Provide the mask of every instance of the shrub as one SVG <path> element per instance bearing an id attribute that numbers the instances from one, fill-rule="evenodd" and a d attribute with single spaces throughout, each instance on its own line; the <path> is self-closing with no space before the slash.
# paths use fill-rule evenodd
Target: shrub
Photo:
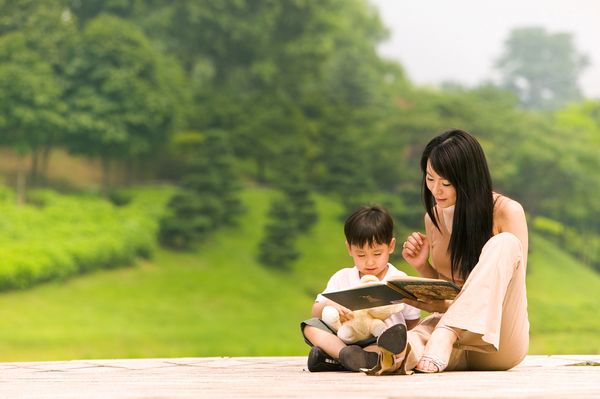
<path id="1" fill-rule="evenodd" d="M 49 190 L 39 190 L 33 193 L 37 203 L 44 206 L 16 206 L 14 202 L 0 201 L 0 213 L 4 216 L 0 221 L 0 289 L 23 289 L 40 282 L 65 278 L 77 273 L 83 273 L 96 269 L 132 264 L 137 257 L 150 257 L 155 247 L 159 220 L 172 190 L 168 188 L 136 189 L 128 193 L 129 199 L 128 204 L 119 206 L 95 196 L 83 195 L 61 195 Z M 0 193 L 6 192 L 2 187 Z"/>

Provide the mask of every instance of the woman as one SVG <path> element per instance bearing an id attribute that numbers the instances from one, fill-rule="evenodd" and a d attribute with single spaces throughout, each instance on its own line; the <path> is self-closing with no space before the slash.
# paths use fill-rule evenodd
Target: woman
<path id="1" fill-rule="evenodd" d="M 529 329 L 525 283 L 528 242 L 527 224 L 523 209 L 519 203 L 492 191 L 491 179 L 483 150 L 475 138 L 463 130 L 450 130 L 432 139 L 426 147 L 421 158 L 421 167 L 423 174 L 423 197 L 426 209 L 425 222 L 425 235 L 414 231 L 403 244 L 402 256 L 422 277 L 439 278 L 454 281 L 462 286 L 460 294 L 452 301 L 434 301 L 426 303 L 411 300 L 405 303 L 433 313 L 399 340 L 407 340 L 407 346 L 399 353 L 383 353 L 378 364 L 369 374 L 408 373 L 413 369 L 418 372 L 433 373 L 448 370 L 508 370 L 522 361 L 528 351 Z"/>

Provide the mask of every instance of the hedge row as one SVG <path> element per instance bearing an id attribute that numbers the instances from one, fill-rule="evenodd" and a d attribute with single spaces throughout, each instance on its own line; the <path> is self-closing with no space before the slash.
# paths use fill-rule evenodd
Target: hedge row
<path id="1" fill-rule="evenodd" d="M 159 221 L 166 203 L 172 191 L 168 188 L 137 189 L 128 193 L 128 204 L 119 206 L 92 195 L 63 195 L 47 190 L 33 192 L 30 196 L 31 205 L 19 206 L 15 205 L 14 195 L 8 188 L 0 187 L 0 274 L 0 290 L 27 288 L 39 282 L 59 279 L 96 269 L 132 264 L 137 257 L 150 257 L 155 247 Z"/>

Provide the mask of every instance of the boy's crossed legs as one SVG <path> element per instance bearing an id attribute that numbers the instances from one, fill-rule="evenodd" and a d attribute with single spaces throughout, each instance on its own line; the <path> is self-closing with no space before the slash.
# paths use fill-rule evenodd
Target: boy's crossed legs
<path id="1" fill-rule="evenodd" d="M 347 345 L 336 335 L 320 326 L 303 325 L 303 333 L 306 340 L 311 346 L 313 342 L 319 343 L 311 349 L 308 360 L 309 371 L 339 371 L 343 370 L 356 371 L 363 369 L 371 369 L 376 366 L 382 349 L 395 354 L 402 353 L 406 346 L 406 326 L 402 324 L 396 324 L 386 330 L 377 338 L 376 343 L 374 338 L 351 345 Z"/>

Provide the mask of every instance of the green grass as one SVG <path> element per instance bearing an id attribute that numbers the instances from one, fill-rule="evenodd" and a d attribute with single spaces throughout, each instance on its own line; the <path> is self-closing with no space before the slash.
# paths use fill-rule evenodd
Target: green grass
<path id="1" fill-rule="evenodd" d="M 308 316 L 314 295 L 323 289 L 328 277 L 336 270 L 351 265 L 351 259 L 345 251 L 339 204 L 327 198 L 318 197 L 319 223 L 298 244 L 304 255 L 288 273 L 266 269 L 255 261 L 272 192 L 262 189 L 250 189 L 243 194 L 248 211 L 239 226 L 224 228 L 193 251 L 180 253 L 158 249 L 151 261 L 140 261 L 132 267 L 97 271 L 61 282 L 47 283 L 26 291 L 7 292 L 0 295 L 0 360 L 10 361 L 142 357 L 290 355 L 305 355 L 308 351 L 299 333 L 299 322 Z M 600 286 L 600 277 L 577 263 L 546 241 L 533 237 L 528 282 L 532 338 L 531 353 L 600 353 L 597 296 Z M 406 269 L 404 262 L 393 260 L 398 267 Z"/>
<path id="2" fill-rule="evenodd" d="M 554 244 L 535 235 L 532 240 L 529 261 L 529 273 L 527 278 L 529 311 L 531 326 L 530 353 L 591 353 L 596 354 L 600 353 L 600 320 L 597 316 L 600 312 L 600 275 L 591 269 L 580 264 Z"/>
<path id="3" fill-rule="evenodd" d="M 252 205 L 240 226 L 223 229 L 194 252 L 180 253 L 158 250 L 151 262 L 142 261 L 134 267 L 99 271 L 63 282 L 48 283 L 24 292 L 8 292 L 0 295 L 0 360 L 39 360 L 83 358 L 266 355 L 297 353 L 304 345 L 298 333 L 298 322 L 306 316 L 312 297 L 306 293 L 303 284 L 298 284 L 294 272 L 282 273 L 263 268 L 255 262 L 257 245 L 262 235 L 264 216 L 268 208 L 270 192 L 262 190 L 253 190 L 246 193 L 245 202 Z"/>

